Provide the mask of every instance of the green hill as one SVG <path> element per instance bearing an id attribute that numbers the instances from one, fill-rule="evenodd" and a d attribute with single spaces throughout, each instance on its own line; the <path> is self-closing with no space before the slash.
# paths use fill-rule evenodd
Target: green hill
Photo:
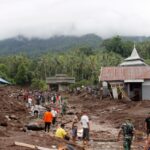
<path id="1" fill-rule="evenodd" d="M 20 53 L 25 53 L 29 55 L 39 55 L 43 53 L 45 53 L 49 51 L 64 51 L 72 48 L 75 47 L 83 46 L 84 45 L 89 46 L 93 48 L 96 48 L 100 46 L 100 43 L 102 39 L 98 36 L 93 34 L 86 34 L 88 35 L 80 36 L 81 37 L 73 36 L 55 36 L 47 39 L 43 39 L 35 38 L 29 39 L 22 36 L 20 36 L 13 38 L 8 39 L 0 41 L 0 55 L 8 55 Z"/>

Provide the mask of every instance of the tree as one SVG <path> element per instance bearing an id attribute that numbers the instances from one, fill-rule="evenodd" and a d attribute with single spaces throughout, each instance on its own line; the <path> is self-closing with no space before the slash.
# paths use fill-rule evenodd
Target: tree
<path id="1" fill-rule="evenodd" d="M 16 76 L 16 78 L 15 79 L 17 84 L 24 85 L 28 83 L 29 83 L 29 77 L 28 70 L 27 66 L 23 63 L 18 66 L 18 70 Z"/>
<path id="2" fill-rule="evenodd" d="M 79 47 L 81 48 L 77 49 L 77 53 L 80 55 L 86 55 L 87 56 L 95 54 L 94 53 L 91 47 Z"/>
<path id="3" fill-rule="evenodd" d="M 6 65 L 4 64 L 0 64 L 0 77 L 5 78 L 3 79 L 8 79 L 8 69 Z"/>
<path id="4" fill-rule="evenodd" d="M 102 44 L 108 52 L 112 52 L 111 51 L 119 54 L 124 57 L 125 57 L 129 56 L 132 50 L 133 46 L 133 42 L 129 41 L 123 41 L 119 36 L 115 36 L 117 37 L 114 37 L 110 39 L 104 40 Z"/>
<path id="5" fill-rule="evenodd" d="M 48 87 L 45 81 L 43 80 L 41 80 L 34 78 L 32 81 L 31 87 L 34 89 L 38 90 L 42 90 L 43 91 L 48 89 Z"/>

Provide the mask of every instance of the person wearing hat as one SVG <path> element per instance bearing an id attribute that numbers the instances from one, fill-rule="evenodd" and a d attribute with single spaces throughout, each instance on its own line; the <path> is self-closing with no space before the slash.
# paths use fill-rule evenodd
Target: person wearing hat
<path id="1" fill-rule="evenodd" d="M 147 135 L 147 139 L 149 137 L 150 131 L 150 112 L 145 120 L 145 127 Z"/>
<path id="2" fill-rule="evenodd" d="M 122 135 L 123 133 L 123 142 L 124 140 L 123 144 L 124 150 L 131 150 L 131 146 L 133 138 L 133 137 L 135 130 L 133 124 L 132 125 L 131 120 L 132 119 L 128 118 L 126 120 L 122 125 L 120 131 L 119 129 L 118 138 L 118 142 L 120 138 L 121 133 Z"/>

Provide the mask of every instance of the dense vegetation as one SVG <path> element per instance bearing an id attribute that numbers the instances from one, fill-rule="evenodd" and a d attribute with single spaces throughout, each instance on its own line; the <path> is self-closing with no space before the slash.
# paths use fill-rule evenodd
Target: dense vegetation
<path id="1" fill-rule="evenodd" d="M 22 36 L 20 36 L 13 38 L 7 39 L 0 41 L 0 55 L 8 55 L 13 54 L 24 53 L 30 56 L 39 56 L 42 54 L 52 51 L 63 51 L 77 47 L 83 46 L 84 45 L 89 46 L 93 48 L 95 48 L 99 47 L 101 39 L 101 37 L 99 37 L 93 34 L 88 34 L 80 37 L 74 36 L 55 36 L 48 39 L 43 39 L 35 38 L 29 39 Z"/>
<path id="2" fill-rule="evenodd" d="M 59 52 L 48 52 L 42 55 L 35 57 L 23 54 L 9 55 L 0 57 L 0 77 L 1 77 L 10 81 L 13 83 L 19 84 L 21 85 L 32 84 L 32 86 L 44 86 L 44 81 L 46 77 L 53 76 L 60 73 L 67 74 L 76 78 L 76 81 L 82 81 L 90 83 L 97 83 L 100 70 L 101 66 L 111 66 L 118 65 L 123 59 L 125 57 L 129 56 L 133 48 L 133 41 L 130 41 L 122 39 L 118 36 L 105 40 L 101 42 L 101 39 L 99 42 L 99 47 L 95 48 L 87 46 L 76 46 L 70 50 L 63 51 Z M 141 56 L 146 59 L 146 62 L 149 63 L 150 61 L 150 41 L 144 41 L 136 43 L 136 47 Z"/>

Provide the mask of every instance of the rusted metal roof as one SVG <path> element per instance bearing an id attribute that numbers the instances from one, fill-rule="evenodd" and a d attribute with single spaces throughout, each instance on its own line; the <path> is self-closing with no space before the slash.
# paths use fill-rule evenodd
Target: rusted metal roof
<path id="1" fill-rule="evenodd" d="M 135 67 L 135 66 L 133 67 L 104 67 L 101 69 L 100 80 L 101 81 L 118 81 L 131 80 L 146 79 L 150 79 L 150 67 L 148 66 L 141 66 Z"/>
<path id="2" fill-rule="evenodd" d="M 66 83 L 71 83 L 69 84 L 74 83 L 75 83 L 75 77 L 68 77 L 67 75 L 63 74 L 57 74 L 56 76 L 52 77 L 47 77 L 46 79 L 46 83 L 49 84 L 53 84 Z"/>
<path id="3" fill-rule="evenodd" d="M 1 78 L 0 79 L 0 84 L 11 84 L 9 82 Z"/>

